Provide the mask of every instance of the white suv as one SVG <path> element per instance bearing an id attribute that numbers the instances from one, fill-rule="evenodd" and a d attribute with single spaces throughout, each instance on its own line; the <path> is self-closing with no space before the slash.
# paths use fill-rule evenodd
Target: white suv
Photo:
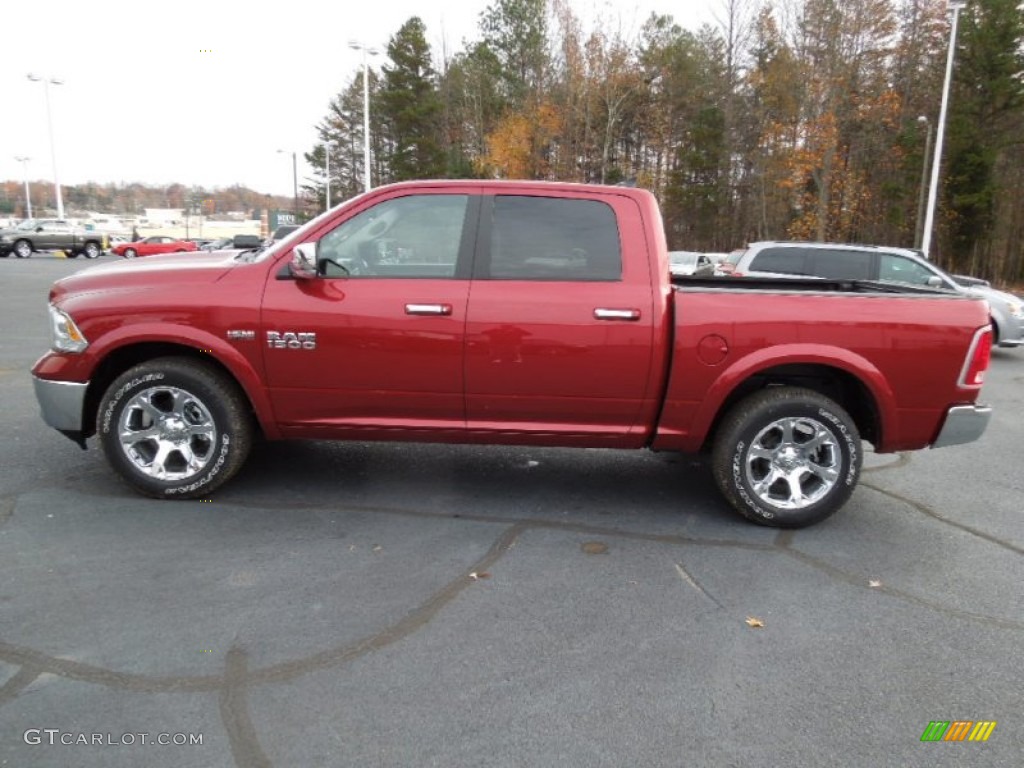
<path id="1" fill-rule="evenodd" d="M 995 343 L 1007 347 L 1024 345 L 1024 301 L 1013 295 L 994 289 L 984 281 L 950 276 L 926 259 L 917 251 L 902 248 L 860 245 L 800 242 L 770 241 L 751 244 L 746 250 L 735 251 L 715 269 L 715 274 L 739 277 L 804 277 L 847 280 L 866 280 L 927 286 L 955 291 L 986 299 L 990 308 Z"/>

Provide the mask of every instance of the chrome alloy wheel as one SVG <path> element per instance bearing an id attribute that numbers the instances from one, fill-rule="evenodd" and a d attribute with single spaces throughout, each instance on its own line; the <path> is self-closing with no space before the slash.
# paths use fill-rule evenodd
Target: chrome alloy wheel
<path id="1" fill-rule="evenodd" d="M 772 422 L 756 435 L 745 455 L 746 478 L 751 488 L 762 502 L 777 508 L 790 510 L 801 509 L 813 504 L 829 493 L 838 481 L 841 462 L 840 447 L 836 436 L 821 423 L 813 419 L 789 417 Z"/>
<path id="2" fill-rule="evenodd" d="M 177 387 L 162 386 L 148 388 L 138 393 L 125 406 L 118 421 L 118 437 L 124 453 L 137 470 L 151 477 L 163 480 L 186 480 L 202 471 L 213 457 L 217 438 L 217 429 L 208 407 L 190 393 Z"/>

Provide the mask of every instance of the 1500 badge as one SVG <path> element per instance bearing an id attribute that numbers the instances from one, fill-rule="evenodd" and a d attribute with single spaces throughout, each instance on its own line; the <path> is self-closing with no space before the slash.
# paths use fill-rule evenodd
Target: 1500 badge
<path id="1" fill-rule="evenodd" d="M 316 332 L 285 332 L 281 333 L 274 331 L 267 331 L 267 343 L 268 347 L 276 349 L 299 349 L 312 350 L 316 348 Z"/>

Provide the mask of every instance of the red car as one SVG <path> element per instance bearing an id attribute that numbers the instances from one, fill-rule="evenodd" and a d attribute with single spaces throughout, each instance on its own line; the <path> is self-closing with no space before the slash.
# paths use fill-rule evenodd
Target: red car
<path id="1" fill-rule="evenodd" d="M 177 239 L 165 236 L 151 236 L 135 242 L 122 243 L 111 249 L 114 254 L 127 258 L 133 258 L 140 256 L 178 252 L 197 251 L 196 243 L 190 241 Z"/>

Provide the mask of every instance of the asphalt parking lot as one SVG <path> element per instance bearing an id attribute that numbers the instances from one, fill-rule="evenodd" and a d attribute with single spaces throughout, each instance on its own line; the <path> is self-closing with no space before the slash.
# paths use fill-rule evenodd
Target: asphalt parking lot
<path id="1" fill-rule="evenodd" d="M 76 767 L 167 766 L 848 766 L 1019 766 L 1024 752 L 1024 462 L 1024 350 L 996 350 L 982 399 L 996 406 L 994 421 L 980 442 L 955 448 L 869 458 L 861 485 L 842 513 L 816 527 L 793 533 L 757 528 L 730 512 L 701 462 L 668 454 L 416 445 L 289 443 L 260 445 L 240 474 L 208 503 L 143 500 L 115 479 L 94 447 L 85 452 L 41 423 L 27 370 L 47 346 L 46 292 L 53 279 L 96 263 L 37 256 L 30 260 L 0 259 L 0 424 L 0 766 Z M 921 742 L 931 721 L 997 722 L 986 742 Z"/>

